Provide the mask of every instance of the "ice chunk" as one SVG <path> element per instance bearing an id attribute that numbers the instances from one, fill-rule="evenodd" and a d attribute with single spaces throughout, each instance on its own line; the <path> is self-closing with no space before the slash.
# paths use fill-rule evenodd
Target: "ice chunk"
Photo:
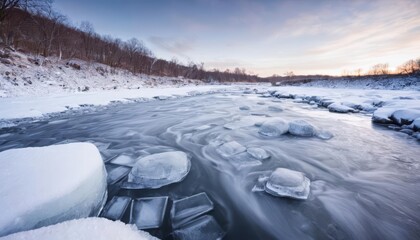
<path id="1" fill-rule="evenodd" d="M 194 128 L 194 130 L 199 131 L 210 129 L 212 126 L 208 125 L 204 125 Z"/>
<path id="2" fill-rule="evenodd" d="M 248 106 L 242 106 L 238 108 L 241 110 L 250 110 L 250 107 Z"/>
<path id="3" fill-rule="evenodd" d="M 110 159 L 110 163 L 132 167 L 135 163 L 138 160 L 128 155 L 123 154 L 121 155 L 120 155 L 111 160 Z"/>
<path id="4" fill-rule="evenodd" d="M 92 143 L 70 143 L 67 144 L 6 150 L 0 153 L 0 170 L 1 190 L 0 205 L 2 209 L 0 216 L 0 236 L 44 226 L 67 220 L 92 216 L 97 216 L 106 199 L 106 173 L 101 156 L 97 148 Z"/>
<path id="5" fill-rule="evenodd" d="M 122 166 L 116 165 L 107 164 L 106 167 L 108 173 L 107 182 L 111 185 L 116 183 L 122 179 L 130 172 L 131 168 L 126 166 Z"/>
<path id="6" fill-rule="evenodd" d="M 260 96 L 266 98 L 271 97 L 271 94 L 268 92 L 264 93 Z"/>
<path id="7" fill-rule="evenodd" d="M 263 121 L 265 118 L 266 117 L 256 116 L 247 116 L 232 122 L 230 122 L 224 125 L 224 128 L 231 130 L 233 130 L 238 129 L 244 127 L 249 127 L 254 125 L 259 122 Z"/>
<path id="8" fill-rule="evenodd" d="M 304 120 L 295 120 L 290 122 L 289 123 L 289 133 L 293 135 L 306 137 L 310 137 L 315 135 L 316 134 L 316 130 L 314 126 Z"/>
<path id="9" fill-rule="evenodd" d="M 214 208 L 213 202 L 209 198 L 206 193 L 202 192 L 192 196 L 177 200 L 173 201 L 171 212 L 171 219 L 173 227 L 176 228 L 182 224 L 191 220 L 192 219 L 202 215 L 210 211 Z"/>
<path id="10" fill-rule="evenodd" d="M 107 218 L 111 220 L 121 220 L 128 206 L 131 201 L 131 198 L 126 196 L 114 196 L 106 205 L 103 210 L 101 214 L 101 216 Z"/>
<path id="11" fill-rule="evenodd" d="M 328 108 L 330 112 L 343 113 L 354 112 L 358 112 L 358 111 L 350 107 L 337 103 L 333 103 L 329 105 L 328 104 Z"/>
<path id="12" fill-rule="evenodd" d="M 121 186 L 124 188 L 131 189 L 158 188 L 173 183 L 182 181 L 186 177 L 190 170 L 191 165 L 189 157 L 186 153 L 179 151 L 174 151 L 168 152 L 154 154 L 143 157 L 140 158 L 133 167 L 128 177 L 128 181 Z"/>
<path id="13" fill-rule="evenodd" d="M 261 126 L 259 130 L 259 133 L 266 136 L 276 137 L 286 133 L 288 132 L 289 127 L 287 122 L 279 118 L 274 118 L 264 122 Z"/>
<path id="14" fill-rule="evenodd" d="M 238 170 L 247 167 L 257 166 L 262 164 L 262 162 L 253 157 L 248 153 L 247 152 L 243 152 L 238 154 L 230 156 L 229 158 L 229 162 Z"/>
<path id="15" fill-rule="evenodd" d="M 246 150 L 246 148 L 242 145 L 235 141 L 232 141 L 225 143 L 218 147 L 216 150 L 219 154 L 225 157 L 229 157 L 229 156 L 243 152 L 247 151 Z"/>
<path id="16" fill-rule="evenodd" d="M 321 106 L 326 107 L 327 107 L 332 104 L 334 103 L 334 101 L 330 99 L 321 99 L 319 102 Z"/>
<path id="17" fill-rule="evenodd" d="M 364 111 L 372 113 L 373 112 L 378 109 L 378 108 L 372 105 L 373 104 L 366 103 L 362 103 L 361 105 L 360 103 L 359 109 L 363 110 Z"/>
<path id="18" fill-rule="evenodd" d="M 136 225 L 140 229 L 145 229 L 158 228 L 162 225 L 164 218 L 168 201 L 168 197 L 153 197 L 141 198 L 133 200 L 132 203 L 130 217 L 130 223 Z"/>
<path id="19" fill-rule="evenodd" d="M 249 154 L 256 159 L 260 160 L 264 160 L 270 158 L 270 155 L 264 149 L 255 147 L 249 147 L 251 148 L 247 148 L 247 153 Z"/>
<path id="20" fill-rule="evenodd" d="M 413 134 L 413 130 L 409 129 L 404 129 L 400 130 L 400 132 L 410 135 L 411 135 Z"/>
<path id="21" fill-rule="evenodd" d="M 268 109 L 270 111 L 276 112 L 280 112 L 284 110 L 283 109 L 279 107 L 273 106 L 269 106 Z"/>
<path id="22" fill-rule="evenodd" d="M 174 238 L 178 240 L 194 240 L 198 239 L 203 240 L 212 240 L 221 239 L 224 237 L 225 233 L 223 230 L 213 217 L 208 215 L 205 215 L 190 222 L 184 225 L 179 229 L 174 231 L 173 234 Z"/>
<path id="23" fill-rule="evenodd" d="M 284 168 L 277 168 L 270 176 L 265 186 L 265 191 L 270 194 L 275 196 L 295 198 L 298 199 L 307 199 L 309 194 L 310 186 L 310 181 L 303 173 Z"/>
<path id="24" fill-rule="evenodd" d="M 103 218 L 95 218 L 84 218 L 75 220 L 65 221 L 57 224 L 44 227 L 29 231 L 20 232 L 6 236 L 1 240 L 15 240 L 19 239 L 24 240 L 50 240 L 54 239 L 67 240 L 89 240 L 93 239 L 108 240 L 122 239 L 127 240 L 158 240 L 146 232 L 138 230 L 132 225 L 125 224 L 119 221 L 113 221 Z"/>
<path id="25" fill-rule="evenodd" d="M 316 137 L 321 138 L 319 139 L 327 140 L 331 139 L 334 135 L 331 132 L 323 130 L 318 130 L 316 133 Z"/>
<path id="26" fill-rule="evenodd" d="M 265 191 L 265 186 L 272 172 L 271 171 L 267 171 L 258 177 L 256 185 L 253 187 L 251 191 L 254 192 L 261 192 Z"/>
<path id="27" fill-rule="evenodd" d="M 381 123 L 388 124 L 392 123 L 392 121 L 389 117 L 391 116 L 393 109 L 385 108 L 380 108 L 375 111 L 374 112 L 372 117 L 372 121 L 377 123 Z"/>
<path id="28" fill-rule="evenodd" d="M 391 117 L 390 118 L 396 123 L 400 125 L 407 124 L 411 124 L 416 118 L 420 118 L 420 110 L 410 109 L 404 109 L 402 110 L 398 110 L 392 113 Z"/>
<path id="29" fill-rule="evenodd" d="M 110 143 L 98 142 L 91 140 L 87 141 L 93 144 L 98 148 L 101 153 L 105 152 L 109 147 L 110 145 Z"/>
<path id="30" fill-rule="evenodd" d="M 416 118 L 413 122 L 412 125 L 413 123 L 413 129 L 417 131 L 419 131 L 420 129 L 420 118 Z"/>
<path id="31" fill-rule="evenodd" d="M 251 114 L 251 115 L 256 116 L 262 116 L 269 117 L 270 115 L 264 113 L 254 112 L 252 113 Z"/>

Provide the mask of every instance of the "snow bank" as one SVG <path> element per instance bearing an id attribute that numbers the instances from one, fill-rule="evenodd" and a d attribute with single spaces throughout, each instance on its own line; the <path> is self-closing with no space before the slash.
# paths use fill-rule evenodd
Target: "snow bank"
<path id="1" fill-rule="evenodd" d="M 65 111 L 71 108 L 77 108 L 83 105 L 106 105 L 112 102 L 118 101 L 123 102 L 131 102 L 135 99 L 152 99 L 157 96 L 169 96 L 188 96 L 194 94 L 206 93 L 219 91 L 232 90 L 242 88 L 242 86 L 228 86 L 220 85 L 218 86 L 211 85 L 207 86 L 195 86 L 159 88 L 151 88 L 135 89 L 129 90 L 125 89 L 110 91 L 92 92 L 74 93 L 70 93 L 42 96 L 35 97 L 33 96 L 6 98 L 0 98 L 0 119 L 12 119 L 32 117 L 41 117 L 46 114 Z"/>
<path id="2" fill-rule="evenodd" d="M 49 226 L 33 230 L 16 233 L 2 238 L 0 239 L 5 240 L 58 240 L 56 239 L 65 240 L 90 240 L 94 239 L 103 240 L 113 240 L 117 239 L 132 240 L 152 240 L 157 239 L 146 232 L 138 230 L 134 225 L 127 225 L 119 221 L 113 221 L 103 218 L 86 218 L 84 219 L 72 220 Z"/>
<path id="3" fill-rule="evenodd" d="M 420 80 L 418 76 L 390 76 L 381 78 L 380 77 L 374 78 L 368 78 L 364 77 L 356 78 L 354 77 L 350 79 L 346 78 L 341 79 L 323 80 L 316 80 L 304 83 L 291 83 L 291 85 L 306 87 L 315 87 L 338 88 L 366 89 L 381 89 L 400 90 L 404 89 L 409 90 L 413 89 L 420 90 Z"/>
<path id="4" fill-rule="evenodd" d="M 317 88 L 313 87 L 273 87 L 264 89 L 274 97 L 279 98 L 293 98 L 294 102 L 303 103 L 307 103 L 313 105 L 317 104 L 320 107 L 328 108 L 332 112 L 344 113 L 353 112 L 361 112 L 365 114 L 372 114 L 372 121 L 376 123 L 387 124 L 394 124 L 402 126 L 395 129 L 416 137 L 416 135 L 412 132 L 420 130 L 414 123 L 415 119 L 420 118 L 420 91 L 380 90 L 350 89 Z M 259 90 L 260 94 L 265 94 L 261 87 Z M 321 133 L 320 138 L 328 137 Z M 405 130 L 400 128 L 407 128 L 410 130 Z"/>
<path id="5" fill-rule="evenodd" d="M 53 224 L 67 220 L 97 215 L 101 209 L 106 198 L 106 173 L 101 156 L 97 148 L 92 143 L 70 143 L 68 144 L 8 150 L 0 153 L 0 205 L 2 209 L 0 216 L 0 236 Z"/>

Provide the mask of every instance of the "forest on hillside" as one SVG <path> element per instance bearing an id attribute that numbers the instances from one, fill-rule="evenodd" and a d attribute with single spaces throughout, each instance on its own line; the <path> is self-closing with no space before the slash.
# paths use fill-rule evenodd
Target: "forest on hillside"
<path id="1" fill-rule="evenodd" d="M 0 10 L 0 32 L 2 45 L 37 56 L 49 57 L 54 56 L 60 59 L 78 59 L 102 63 L 112 67 L 126 69 L 136 74 L 137 73 L 161 76 L 182 77 L 202 80 L 208 82 L 216 81 L 225 82 L 236 82 L 243 81 L 250 82 L 267 81 L 255 75 L 247 74 L 245 69 L 238 68 L 221 71 L 217 69 L 209 70 L 204 70 L 204 63 L 197 63 L 191 62 L 186 65 L 181 63 L 175 58 L 169 61 L 161 59 L 153 54 L 151 50 L 146 47 L 142 41 L 135 38 L 124 41 L 116 37 L 96 33 L 91 23 L 83 22 L 78 26 L 71 25 L 67 17 L 54 10 L 51 0 L 2 0 Z"/>

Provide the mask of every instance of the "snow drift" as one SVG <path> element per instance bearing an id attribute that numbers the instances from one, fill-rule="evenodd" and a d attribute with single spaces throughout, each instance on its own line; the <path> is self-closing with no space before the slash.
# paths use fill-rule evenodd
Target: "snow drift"
<path id="1" fill-rule="evenodd" d="M 97 148 L 92 143 L 71 143 L 69 144 L 6 150 L 0 153 L 0 175 L 1 187 L 0 206 L 3 206 L 0 218 L 0 236 L 53 224 L 67 220 L 92 216 L 96 216 L 101 209 L 106 199 L 106 171 L 100 154 Z"/>

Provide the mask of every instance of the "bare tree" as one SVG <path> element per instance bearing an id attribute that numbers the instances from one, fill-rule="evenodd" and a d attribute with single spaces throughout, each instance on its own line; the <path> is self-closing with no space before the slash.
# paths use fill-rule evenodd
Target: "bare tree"
<path id="1" fill-rule="evenodd" d="M 284 73 L 285 76 L 290 78 L 296 75 L 294 73 L 293 71 L 288 71 Z"/>
<path id="2" fill-rule="evenodd" d="M 377 64 L 373 66 L 372 67 L 369 73 L 372 75 L 382 75 L 389 74 L 389 70 L 388 69 L 389 65 L 386 63 L 384 64 Z"/>
<path id="3" fill-rule="evenodd" d="M 42 50 L 42 55 L 46 57 L 49 56 L 53 42 L 57 37 L 58 39 L 59 33 L 60 25 L 63 25 L 66 19 L 64 16 L 58 13 L 53 10 L 51 4 L 47 4 L 44 8 L 35 9 L 35 14 L 31 15 L 34 22 L 39 27 L 40 33 L 38 37 L 38 41 L 39 45 Z"/>
<path id="4" fill-rule="evenodd" d="M 359 68 L 354 71 L 354 75 L 360 77 L 362 74 L 362 70 L 363 69 Z"/>
<path id="5" fill-rule="evenodd" d="M 81 30 L 81 37 L 84 53 L 84 57 L 85 55 L 86 59 L 91 59 L 93 56 L 94 48 L 95 36 L 96 34 L 92 24 L 90 22 L 86 21 L 82 21 L 80 25 L 79 30 Z"/>
<path id="6" fill-rule="evenodd" d="M 405 63 L 398 67 L 398 71 L 403 74 L 411 74 L 419 70 L 420 69 L 419 60 L 415 61 L 416 60 L 410 60 L 406 62 Z"/>
<path id="7" fill-rule="evenodd" d="M 0 0 L 0 21 L 1 23 L 6 19 L 10 12 L 10 10 L 18 6 L 21 1 L 22 0 Z"/>

